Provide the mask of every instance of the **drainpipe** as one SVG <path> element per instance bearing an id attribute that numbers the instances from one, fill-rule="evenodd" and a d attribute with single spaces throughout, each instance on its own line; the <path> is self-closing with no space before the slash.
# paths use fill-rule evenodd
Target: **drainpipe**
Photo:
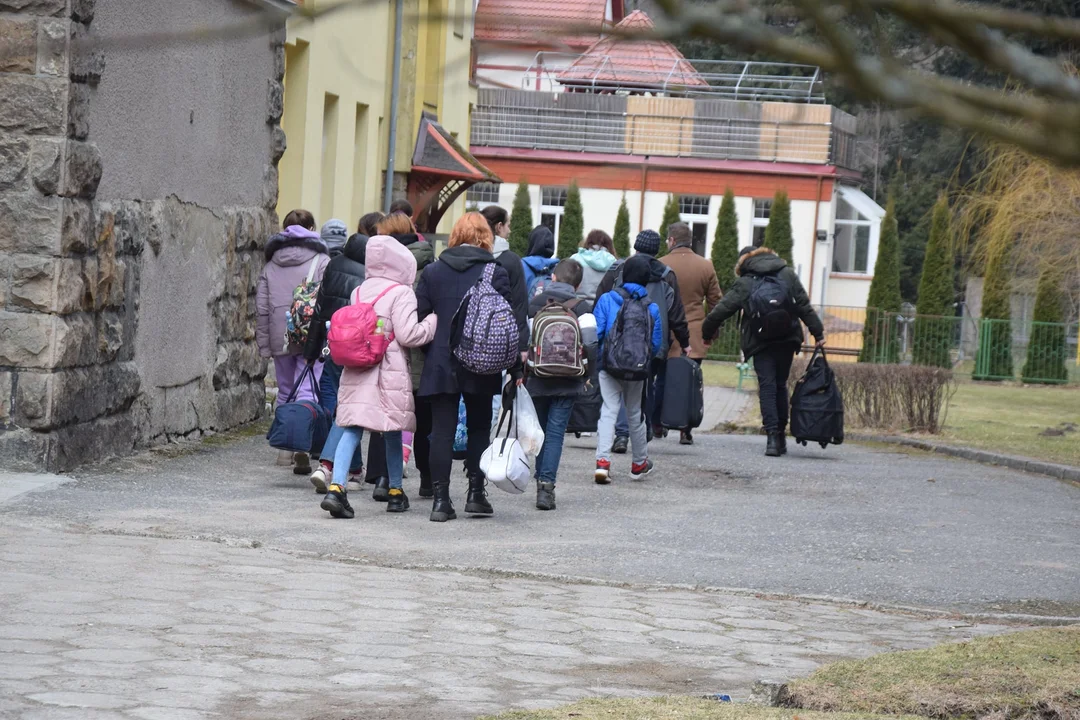
<path id="1" fill-rule="evenodd" d="M 395 31 L 394 36 L 391 95 L 389 113 L 389 149 L 384 188 L 384 212 L 389 213 L 392 198 L 395 163 L 400 82 L 404 0 L 395 0 Z"/>
<path id="2" fill-rule="evenodd" d="M 815 266 L 817 239 L 817 228 L 819 216 L 820 204 L 820 197 L 822 188 L 823 178 L 819 175 L 817 179 L 817 185 L 815 199 L 815 207 L 812 231 L 812 246 L 811 259 L 809 271 L 809 286 L 807 292 L 808 297 L 812 298 L 814 276 L 815 274 Z"/>

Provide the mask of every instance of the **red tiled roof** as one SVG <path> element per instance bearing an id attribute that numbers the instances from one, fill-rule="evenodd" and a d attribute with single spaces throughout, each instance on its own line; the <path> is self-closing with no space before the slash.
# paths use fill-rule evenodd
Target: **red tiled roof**
<path id="1" fill-rule="evenodd" d="M 569 67 L 558 75 L 559 82 L 570 85 L 587 84 L 645 87 L 674 86 L 704 86 L 708 84 L 678 50 L 669 42 L 658 40 L 625 40 L 612 36 L 598 40 Z M 640 10 L 635 10 L 616 26 L 617 30 L 652 29 L 654 24 L 647 14 Z"/>
<path id="2" fill-rule="evenodd" d="M 580 48 L 587 47 L 601 38 L 605 25 L 607 0 L 479 0 L 475 16 L 475 38 L 479 40 L 513 44 L 556 46 L 563 45 Z M 572 35 L 566 33 L 570 28 L 578 32 Z"/>

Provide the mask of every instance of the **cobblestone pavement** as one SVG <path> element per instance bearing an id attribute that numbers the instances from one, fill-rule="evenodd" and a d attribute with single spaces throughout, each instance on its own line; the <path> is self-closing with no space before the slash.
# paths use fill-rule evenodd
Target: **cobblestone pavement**
<path id="1" fill-rule="evenodd" d="M 888 613 L 824 603 L 761 599 L 748 595 L 567 583 L 444 571 L 374 567 L 202 540 L 137 537 L 60 527 L 9 515 L 0 528 L 0 718 L 188 720 L 199 718 L 294 719 L 466 718 L 511 707 L 550 705 L 595 695 L 726 692 L 743 699 L 754 679 L 779 681 L 807 673 L 823 662 L 1005 631 L 1002 626 Z"/>

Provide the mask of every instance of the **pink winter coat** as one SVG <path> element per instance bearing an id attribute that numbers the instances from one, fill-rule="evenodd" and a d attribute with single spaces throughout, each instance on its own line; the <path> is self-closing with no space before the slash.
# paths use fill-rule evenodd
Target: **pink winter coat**
<path id="1" fill-rule="evenodd" d="M 345 368 L 340 380 L 336 421 L 339 426 L 357 426 L 376 432 L 415 431 L 414 405 L 408 355 L 404 348 L 418 347 L 430 343 L 435 334 L 437 317 L 433 314 L 419 322 L 417 316 L 417 300 L 412 288 L 416 273 L 416 260 L 410 251 L 393 238 L 386 236 L 374 236 L 368 242 L 366 252 L 366 279 L 353 293 L 350 303 L 371 302 L 389 287 L 396 285 L 374 305 L 379 317 L 386 320 L 386 331 L 394 336 L 380 365 L 369 369 Z"/>

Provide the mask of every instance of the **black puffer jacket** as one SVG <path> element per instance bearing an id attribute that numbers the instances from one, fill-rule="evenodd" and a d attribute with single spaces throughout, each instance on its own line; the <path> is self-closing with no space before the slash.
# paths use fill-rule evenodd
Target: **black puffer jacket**
<path id="1" fill-rule="evenodd" d="M 321 354 L 326 342 L 326 324 L 337 310 L 350 304 L 351 294 L 365 279 L 365 255 L 368 236 L 354 233 L 345 244 L 343 253 L 333 258 L 327 266 L 320 285 L 313 316 L 304 348 L 304 357 L 309 360 L 317 359 Z"/>
<path id="2" fill-rule="evenodd" d="M 762 247 L 741 255 L 734 272 L 739 277 L 731 288 L 726 292 L 720 302 L 708 315 L 702 324 L 702 336 L 709 343 L 716 335 L 723 322 L 746 308 L 757 277 L 774 274 L 789 290 L 798 316 L 818 341 L 824 336 L 824 327 L 797 275 L 785 261 L 768 248 Z M 789 336 L 773 341 L 762 341 L 748 322 L 747 313 L 743 312 L 741 328 L 741 343 L 744 357 L 748 359 L 771 345 L 790 345 L 794 350 L 800 347 L 805 339 L 801 324 L 796 322 Z"/>

